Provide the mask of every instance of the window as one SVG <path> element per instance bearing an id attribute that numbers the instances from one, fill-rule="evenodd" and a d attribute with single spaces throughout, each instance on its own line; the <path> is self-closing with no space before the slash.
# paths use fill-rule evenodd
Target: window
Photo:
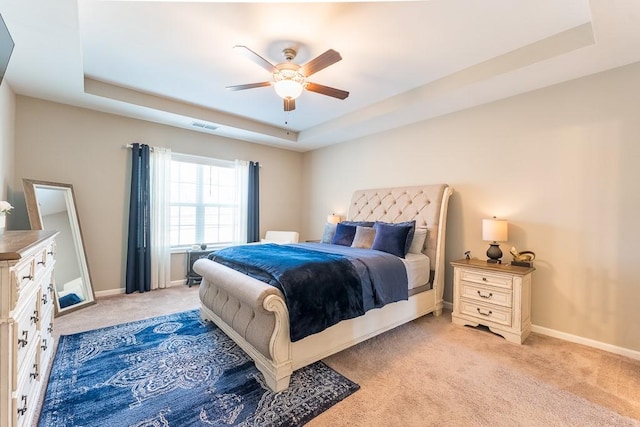
<path id="1" fill-rule="evenodd" d="M 170 241 L 172 247 L 181 247 L 204 243 L 208 245 L 223 245 L 233 243 L 237 232 L 241 189 L 239 188 L 235 163 L 227 161 L 174 154 L 172 158 L 170 198 Z"/>

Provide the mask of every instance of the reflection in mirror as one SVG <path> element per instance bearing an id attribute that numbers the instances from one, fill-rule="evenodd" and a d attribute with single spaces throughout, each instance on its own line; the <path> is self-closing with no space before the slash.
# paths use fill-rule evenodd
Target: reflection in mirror
<path id="1" fill-rule="evenodd" d="M 59 232 L 56 242 L 55 288 L 56 296 L 56 315 L 64 314 L 85 306 L 95 303 L 95 297 L 90 278 L 75 201 L 72 185 L 43 181 L 24 179 L 23 184 L 25 192 L 25 197 L 30 223 L 33 230 L 54 230 Z"/>

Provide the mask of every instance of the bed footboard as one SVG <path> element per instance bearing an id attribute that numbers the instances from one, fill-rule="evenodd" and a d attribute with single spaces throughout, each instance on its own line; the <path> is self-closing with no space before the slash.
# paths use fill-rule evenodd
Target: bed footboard
<path id="1" fill-rule="evenodd" d="M 212 321 L 239 345 L 256 363 L 256 367 L 262 372 L 269 387 L 276 392 L 288 388 L 292 368 L 288 313 L 282 294 L 277 288 L 257 281 L 241 273 L 207 259 L 199 259 L 194 265 L 194 270 L 203 277 L 199 292 L 202 318 Z"/>

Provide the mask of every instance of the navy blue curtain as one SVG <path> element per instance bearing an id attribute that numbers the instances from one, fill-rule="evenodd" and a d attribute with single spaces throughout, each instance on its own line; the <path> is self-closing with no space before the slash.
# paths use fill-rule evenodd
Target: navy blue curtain
<path id="1" fill-rule="evenodd" d="M 132 144 L 132 166 L 130 200 L 128 242 L 126 276 L 126 293 L 129 294 L 137 291 L 141 292 L 150 291 L 151 264 L 150 259 L 150 230 L 151 226 L 150 217 L 150 171 L 149 162 L 150 152 L 148 144 Z"/>
<path id="2" fill-rule="evenodd" d="M 249 162 L 248 196 L 247 227 L 247 241 L 248 243 L 260 241 L 259 210 L 259 171 L 260 167 L 259 162 Z"/>

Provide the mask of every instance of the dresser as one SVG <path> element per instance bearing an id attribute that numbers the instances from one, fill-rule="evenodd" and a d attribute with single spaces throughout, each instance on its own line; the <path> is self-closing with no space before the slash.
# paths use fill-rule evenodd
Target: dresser
<path id="1" fill-rule="evenodd" d="M 454 269 L 454 288 L 452 320 L 454 324 L 475 326 L 482 325 L 487 327 L 493 332 L 504 337 L 508 341 L 520 344 L 527 338 L 531 329 L 531 279 L 532 273 L 535 269 L 531 268 L 489 263 L 483 260 L 471 259 L 464 259 L 450 262 Z"/>
<path id="2" fill-rule="evenodd" d="M 54 279 L 55 249 L 55 237 L 58 232 L 42 231 L 6 231 L 0 235 L 0 425 L 10 427 L 31 426 L 45 382 L 42 377 L 48 370 L 53 355 Z"/>

